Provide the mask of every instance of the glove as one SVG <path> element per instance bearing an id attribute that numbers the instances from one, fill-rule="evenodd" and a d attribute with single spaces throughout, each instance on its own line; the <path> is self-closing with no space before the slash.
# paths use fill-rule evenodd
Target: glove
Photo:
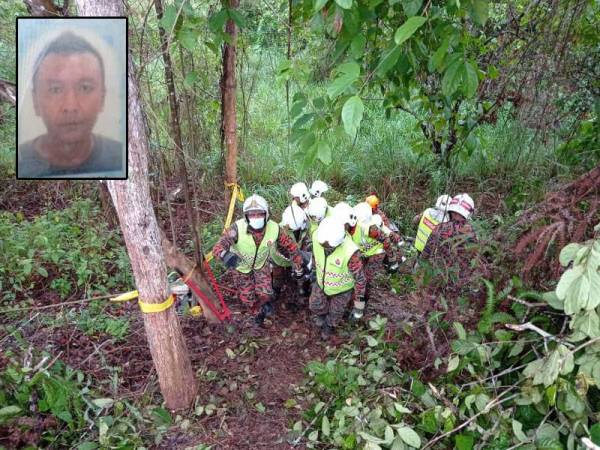
<path id="1" fill-rule="evenodd" d="M 304 275 L 304 271 L 302 267 L 298 268 L 300 269 L 296 269 L 293 271 L 293 275 L 296 280 L 300 280 L 302 279 Z"/>
<path id="2" fill-rule="evenodd" d="M 227 268 L 236 268 L 239 264 L 240 260 L 239 256 L 232 252 L 227 252 L 223 255 L 222 260 L 224 264 Z"/>
<path id="3" fill-rule="evenodd" d="M 353 308 L 351 317 L 354 321 L 358 321 L 362 318 L 364 314 L 364 310 L 362 309 Z"/>

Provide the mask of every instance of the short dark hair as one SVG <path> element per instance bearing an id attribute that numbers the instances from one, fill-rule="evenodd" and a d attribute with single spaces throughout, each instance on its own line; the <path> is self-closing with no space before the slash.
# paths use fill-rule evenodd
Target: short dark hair
<path id="1" fill-rule="evenodd" d="M 79 53 L 91 53 L 99 61 L 103 85 L 105 80 L 104 65 L 103 60 L 99 52 L 85 39 L 69 31 L 62 33 L 48 44 L 38 56 L 34 66 L 33 79 L 33 89 L 35 90 L 36 81 L 40 67 L 45 58 L 51 54 L 62 54 L 67 55 Z"/>

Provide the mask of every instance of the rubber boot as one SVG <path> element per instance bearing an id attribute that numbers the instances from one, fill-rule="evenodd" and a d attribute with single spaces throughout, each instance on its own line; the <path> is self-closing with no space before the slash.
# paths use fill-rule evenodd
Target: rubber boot
<path id="1" fill-rule="evenodd" d="M 334 328 L 329 325 L 325 321 L 321 327 L 321 331 L 320 333 L 322 341 L 323 340 L 328 340 L 332 337 L 334 333 Z"/>

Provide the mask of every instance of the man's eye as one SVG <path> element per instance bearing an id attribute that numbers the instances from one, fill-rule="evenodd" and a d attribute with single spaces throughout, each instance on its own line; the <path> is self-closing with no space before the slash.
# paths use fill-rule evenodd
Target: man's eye
<path id="1" fill-rule="evenodd" d="M 48 92 L 51 94 L 60 94 L 62 91 L 62 87 L 58 86 L 52 86 L 48 88 Z"/>
<path id="2" fill-rule="evenodd" d="M 94 90 L 94 86 L 90 84 L 81 84 L 79 88 L 80 92 L 85 93 L 90 93 Z"/>

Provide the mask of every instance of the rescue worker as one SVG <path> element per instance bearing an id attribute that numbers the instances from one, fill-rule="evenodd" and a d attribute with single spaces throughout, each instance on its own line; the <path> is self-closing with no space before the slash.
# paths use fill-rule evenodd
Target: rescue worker
<path id="1" fill-rule="evenodd" d="M 371 207 L 373 216 L 377 214 L 381 216 L 384 225 L 389 228 L 393 232 L 398 233 L 399 231 L 395 224 L 392 222 L 390 220 L 385 213 L 381 210 L 380 205 L 380 199 L 374 194 L 370 194 L 372 195 L 367 196 L 365 200 Z"/>
<path id="2" fill-rule="evenodd" d="M 234 283 L 240 299 L 244 303 L 249 304 L 256 325 L 262 326 L 265 317 L 273 312 L 271 301 L 273 297 L 272 274 L 270 265 L 268 261 L 273 247 L 289 255 L 294 274 L 298 279 L 303 275 L 302 258 L 295 243 L 285 232 L 281 232 L 279 225 L 275 222 L 269 219 L 269 209 L 267 201 L 261 196 L 255 194 L 246 199 L 243 205 L 243 218 L 238 220 L 227 229 L 213 248 L 213 254 L 224 263 L 227 268 L 235 269 Z"/>
<path id="3" fill-rule="evenodd" d="M 309 205 L 307 209 L 307 213 L 309 221 L 309 234 L 312 235 L 317 228 L 321 220 L 331 215 L 332 213 L 332 208 L 329 207 L 325 198 L 321 197 L 317 197 L 310 200 Z"/>
<path id="4" fill-rule="evenodd" d="M 303 209 L 305 209 L 309 206 L 310 194 L 307 187 L 305 183 L 301 182 L 293 184 L 290 190 L 290 194 L 292 197 L 292 204 L 296 203 L 295 204 Z"/>
<path id="5" fill-rule="evenodd" d="M 358 246 L 361 252 L 365 266 L 365 270 L 368 284 L 372 283 L 375 275 L 385 267 L 389 266 L 390 262 L 393 264 L 398 260 L 395 247 L 392 242 L 390 236 L 385 234 L 381 228 L 383 223 L 382 218 L 378 215 L 373 216 L 371 207 L 367 202 L 362 202 L 355 206 L 354 210 L 357 221 L 357 225 L 351 233 L 352 239 Z"/>
<path id="6" fill-rule="evenodd" d="M 283 288 L 287 284 L 291 284 L 294 280 L 298 285 L 298 293 L 303 297 L 307 297 L 310 292 L 311 253 L 312 249 L 308 226 L 308 219 L 305 210 L 294 204 L 285 209 L 282 215 L 282 220 L 280 224 L 281 229 L 294 241 L 298 248 L 303 260 L 303 276 L 298 279 L 292 280 L 292 263 L 288 255 L 284 254 L 275 247 L 271 253 L 273 284 L 275 298 L 278 298 Z M 287 308 L 293 310 L 297 309 L 300 302 L 294 300 L 294 296 L 288 297 Z"/>
<path id="7" fill-rule="evenodd" d="M 350 238 L 345 231 L 344 225 L 334 217 L 329 217 L 322 220 L 312 238 L 313 244 L 313 254 L 316 279 L 309 300 L 309 308 L 313 315 L 314 322 L 321 329 L 321 336 L 324 340 L 330 337 L 343 318 L 348 303 L 354 298 L 352 314 L 352 319 L 359 320 L 363 317 L 365 304 L 366 279 L 358 247 Z"/>
<path id="8" fill-rule="evenodd" d="M 489 276 L 487 265 L 479 252 L 476 234 L 470 222 L 474 209 L 474 201 L 468 194 L 464 193 L 454 197 L 447 206 L 449 220 L 438 225 L 428 239 L 421 256 L 431 264 L 438 275 L 429 283 L 436 299 L 440 293 L 447 299 L 452 299 L 467 294 L 471 295 L 478 292 L 480 287 L 479 278 Z"/>
<path id="9" fill-rule="evenodd" d="M 430 236 L 439 224 L 449 221 L 448 208 L 449 204 L 452 199 L 449 195 L 445 194 L 438 197 L 434 208 L 428 208 L 420 215 L 415 216 L 412 223 L 418 223 L 417 234 L 415 240 L 415 247 L 419 253 L 422 253 Z"/>
<path id="10" fill-rule="evenodd" d="M 312 184 L 310 189 L 310 193 L 313 198 L 321 198 L 325 192 L 327 192 L 329 189 L 328 185 L 324 182 L 320 180 L 315 180 Z"/>

